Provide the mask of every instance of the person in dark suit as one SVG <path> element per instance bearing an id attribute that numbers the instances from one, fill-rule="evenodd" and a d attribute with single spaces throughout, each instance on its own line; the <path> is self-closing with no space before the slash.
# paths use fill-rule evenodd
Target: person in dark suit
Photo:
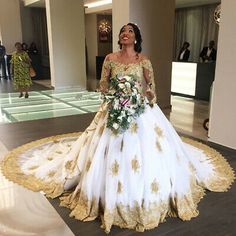
<path id="1" fill-rule="evenodd" d="M 209 43 L 209 46 L 208 47 L 204 47 L 201 52 L 200 55 L 200 57 L 204 63 L 205 62 L 216 61 L 216 56 L 217 52 L 215 48 L 214 47 L 215 43 L 212 39 Z"/>
<path id="2" fill-rule="evenodd" d="M 1 77 L 6 79 L 6 60 L 5 62 L 6 51 L 5 47 L 1 44 L 1 40 L 0 42 L 0 63 Z"/>
<path id="3" fill-rule="evenodd" d="M 190 45 L 189 42 L 184 42 L 184 43 L 181 49 L 180 50 L 177 60 L 180 61 L 184 61 L 182 62 L 187 61 L 188 61 L 190 54 L 190 50 L 188 49 Z"/>

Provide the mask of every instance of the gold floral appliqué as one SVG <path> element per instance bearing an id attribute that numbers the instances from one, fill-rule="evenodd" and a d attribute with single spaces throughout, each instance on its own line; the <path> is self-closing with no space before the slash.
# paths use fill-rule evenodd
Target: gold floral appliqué
<path id="1" fill-rule="evenodd" d="M 155 131 L 156 133 L 159 137 L 163 137 L 163 131 L 160 127 L 156 126 L 155 127 Z"/>
<path id="2" fill-rule="evenodd" d="M 138 127 L 137 123 L 133 122 L 130 124 L 130 131 L 133 135 L 133 133 L 137 133 Z"/>
<path id="3" fill-rule="evenodd" d="M 111 169 L 112 173 L 113 176 L 117 176 L 119 171 L 119 165 L 116 159 L 115 161 L 112 165 Z"/>
<path id="4" fill-rule="evenodd" d="M 92 160 L 88 160 L 87 164 L 86 165 L 86 171 L 88 172 L 90 168 L 92 162 L 90 161 Z"/>
<path id="5" fill-rule="evenodd" d="M 157 193 L 158 191 L 158 184 L 155 178 L 154 180 L 151 184 L 151 189 L 152 193 Z"/>
<path id="6" fill-rule="evenodd" d="M 122 193 L 122 188 L 123 190 L 122 184 L 119 180 L 118 182 L 117 191 L 117 193 L 120 193 L 118 194 Z"/>
<path id="7" fill-rule="evenodd" d="M 65 165 L 65 168 L 68 170 L 70 170 L 72 166 L 73 160 L 69 160 L 71 161 L 67 161 Z"/>
<path id="8" fill-rule="evenodd" d="M 54 177 L 54 176 L 56 173 L 56 171 L 50 171 L 48 174 L 49 179 L 50 178 Z"/>
<path id="9" fill-rule="evenodd" d="M 158 139 L 156 141 L 156 147 L 161 153 L 162 149 L 161 145 Z"/>
<path id="10" fill-rule="evenodd" d="M 135 158 L 132 160 L 131 161 L 132 170 L 136 173 L 137 173 L 140 167 L 140 165 L 135 155 Z"/>

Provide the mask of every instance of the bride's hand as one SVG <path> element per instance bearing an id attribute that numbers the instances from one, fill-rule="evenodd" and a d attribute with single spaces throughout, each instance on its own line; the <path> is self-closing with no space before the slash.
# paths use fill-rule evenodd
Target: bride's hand
<path id="1" fill-rule="evenodd" d="M 108 93 L 108 89 L 106 88 L 101 88 L 101 87 L 97 89 L 97 92 L 99 92 L 103 94 L 104 94 Z"/>
<path id="2" fill-rule="evenodd" d="M 146 92 L 146 96 L 149 102 L 151 102 L 154 98 L 154 94 L 151 90 L 147 90 Z"/>

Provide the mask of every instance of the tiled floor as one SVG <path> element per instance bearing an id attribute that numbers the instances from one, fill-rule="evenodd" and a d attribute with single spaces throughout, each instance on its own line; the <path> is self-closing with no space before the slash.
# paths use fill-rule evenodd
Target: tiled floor
<path id="1" fill-rule="evenodd" d="M 95 92 L 89 92 L 85 90 L 78 88 L 73 88 L 71 89 L 52 90 L 38 91 L 30 92 L 30 97 L 27 99 L 17 97 L 20 95 L 17 93 L 4 93 L 0 95 L 0 123 L 16 122 L 23 121 L 41 119 L 73 115 L 80 114 L 97 111 L 101 101 L 99 99 L 100 94 Z"/>
<path id="2" fill-rule="evenodd" d="M 169 117 L 170 121 L 177 131 L 199 139 L 206 140 L 208 139 L 208 133 L 203 127 L 203 123 L 206 118 L 209 118 L 209 102 L 196 100 L 189 98 L 182 97 L 176 96 L 172 96 L 171 99 L 172 109 L 170 113 L 171 114 L 165 114 Z"/>
<path id="3" fill-rule="evenodd" d="M 70 88 L 72 89 L 50 90 L 34 91 L 30 92 L 30 96 L 28 99 L 22 98 L 18 98 L 19 93 L 4 93 L 0 94 L 0 123 L 8 123 L 49 118 L 73 115 L 88 113 L 97 111 L 101 102 L 99 93 L 93 92 L 89 92 L 80 88 Z M 203 122 L 208 116 L 209 110 L 208 112 L 209 102 L 198 101 L 188 98 L 173 96 L 171 98 L 172 110 L 169 114 L 168 111 L 164 111 L 169 118 L 171 122 L 177 130 L 195 137 L 206 140 L 207 138 L 207 131 L 202 127 Z M 48 84 L 47 81 L 42 81 L 42 85 Z M 90 84 L 93 88 L 95 86 L 90 80 Z"/>

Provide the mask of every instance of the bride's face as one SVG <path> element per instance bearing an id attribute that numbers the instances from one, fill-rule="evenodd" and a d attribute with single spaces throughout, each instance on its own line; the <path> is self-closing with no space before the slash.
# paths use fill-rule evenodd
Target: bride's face
<path id="1" fill-rule="evenodd" d="M 134 44 L 135 40 L 135 35 L 133 27 L 129 25 L 125 25 L 122 29 L 120 34 L 119 37 L 119 41 L 121 45 L 127 45 Z"/>

